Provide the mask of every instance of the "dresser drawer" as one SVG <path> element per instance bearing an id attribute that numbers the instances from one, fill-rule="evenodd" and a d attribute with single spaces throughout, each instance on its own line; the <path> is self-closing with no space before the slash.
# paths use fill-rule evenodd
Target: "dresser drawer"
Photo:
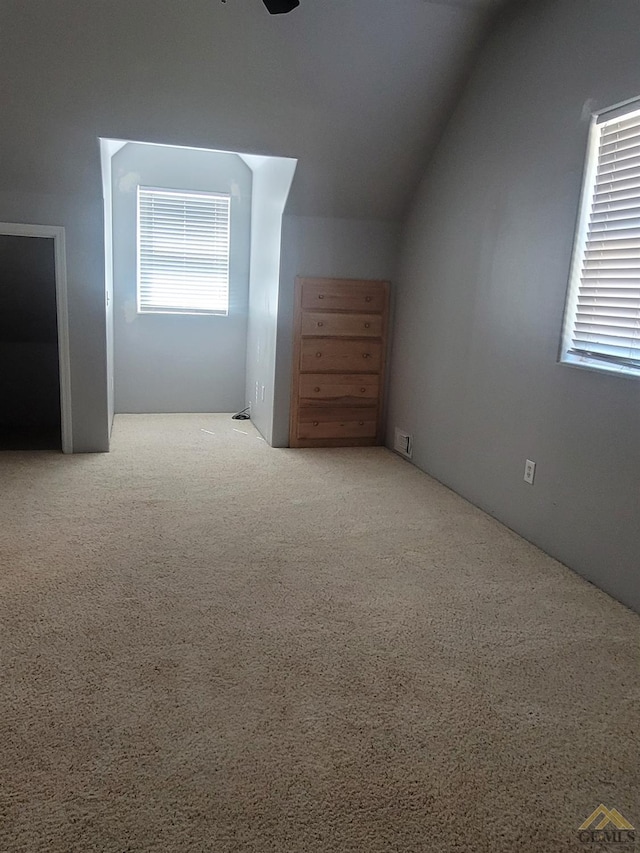
<path id="1" fill-rule="evenodd" d="M 371 337 L 382 337 L 382 315 L 372 314 L 340 313 L 325 313 L 308 311 L 303 313 L 301 334 L 304 336 Z"/>
<path id="2" fill-rule="evenodd" d="M 381 313 L 386 307 L 386 290 L 382 283 L 373 281 L 325 280 L 315 279 L 311 280 L 303 280 L 301 304 L 303 310 L 337 310 L 363 312 Z"/>
<path id="3" fill-rule="evenodd" d="M 356 438 L 375 438 L 377 429 L 377 408 L 369 408 L 327 407 L 323 408 L 303 407 L 299 411 L 297 427 L 297 438 L 301 439 Z"/>
<path id="4" fill-rule="evenodd" d="M 344 403 L 362 402 L 371 405 L 371 401 L 377 401 L 380 384 L 378 375 L 328 374 L 301 374 L 299 384 L 299 398 L 303 406 L 318 401 L 334 400 Z"/>
<path id="5" fill-rule="evenodd" d="M 302 339 L 300 358 L 300 371 L 305 372 L 312 372 L 317 373 L 329 371 L 342 372 L 364 372 L 375 373 L 380 370 L 382 361 L 382 342 L 369 340 L 311 339 Z"/>

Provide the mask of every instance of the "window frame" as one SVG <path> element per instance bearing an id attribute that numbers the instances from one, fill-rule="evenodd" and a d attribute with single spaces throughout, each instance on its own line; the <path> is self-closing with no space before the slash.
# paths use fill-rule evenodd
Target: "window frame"
<path id="1" fill-rule="evenodd" d="M 147 316 L 159 314 L 177 316 L 211 316 L 228 317 L 230 308 L 231 270 L 231 220 L 232 216 L 231 201 L 231 194 L 217 191 L 182 189 L 171 187 L 160 187 L 144 185 L 138 185 L 136 192 L 136 306 L 138 314 Z M 180 198 L 184 198 L 188 196 L 213 198 L 226 200 L 228 213 L 227 220 L 226 290 L 226 305 L 225 309 L 210 308 L 198 310 L 189 306 L 185 307 L 176 306 L 145 307 L 142 303 L 142 250 L 141 192 L 164 194 L 172 194 Z"/>
<path id="2" fill-rule="evenodd" d="M 597 358 L 586 354 L 572 353 L 574 327 L 577 313 L 582 267 L 587 249 L 592 200 L 598 168 L 598 155 L 601 130 L 607 123 L 640 111 L 640 96 L 591 114 L 590 123 L 576 226 L 572 248 L 570 269 L 565 301 L 558 362 L 568 366 L 631 379 L 640 379 L 640 366 L 628 365 Z M 640 249 L 637 255 L 640 261 Z M 640 207 L 640 190 L 638 196 Z"/>

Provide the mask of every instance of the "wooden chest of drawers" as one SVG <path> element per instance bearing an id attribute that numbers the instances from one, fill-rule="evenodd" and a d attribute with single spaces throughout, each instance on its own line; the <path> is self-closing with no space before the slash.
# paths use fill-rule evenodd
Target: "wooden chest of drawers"
<path id="1" fill-rule="evenodd" d="M 296 283 L 293 378 L 290 429 L 290 447 L 370 445 L 382 442 L 382 408 L 388 320 L 389 286 L 387 282 L 312 278 L 297 278 Z"/>

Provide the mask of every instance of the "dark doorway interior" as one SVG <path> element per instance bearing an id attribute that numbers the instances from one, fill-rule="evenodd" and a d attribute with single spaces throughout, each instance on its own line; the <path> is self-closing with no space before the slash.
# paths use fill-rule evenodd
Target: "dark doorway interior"
<path id="1" fill-rule="evenodd" d="M 61 422 L 55 269 L 54 240 L 49 238 L 6 235 L 0 235 L 0 450 L 61 449 Z"/>

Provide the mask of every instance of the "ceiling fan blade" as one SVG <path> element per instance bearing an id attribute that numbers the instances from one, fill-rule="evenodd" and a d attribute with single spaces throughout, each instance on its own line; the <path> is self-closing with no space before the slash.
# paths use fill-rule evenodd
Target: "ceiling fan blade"
<path id="1" fill-rule="evenodd" d="M 271 14 L 281 14 L 290 12 L 299 5 L 299 0 L 263 0 L 265 6 Z"/>

